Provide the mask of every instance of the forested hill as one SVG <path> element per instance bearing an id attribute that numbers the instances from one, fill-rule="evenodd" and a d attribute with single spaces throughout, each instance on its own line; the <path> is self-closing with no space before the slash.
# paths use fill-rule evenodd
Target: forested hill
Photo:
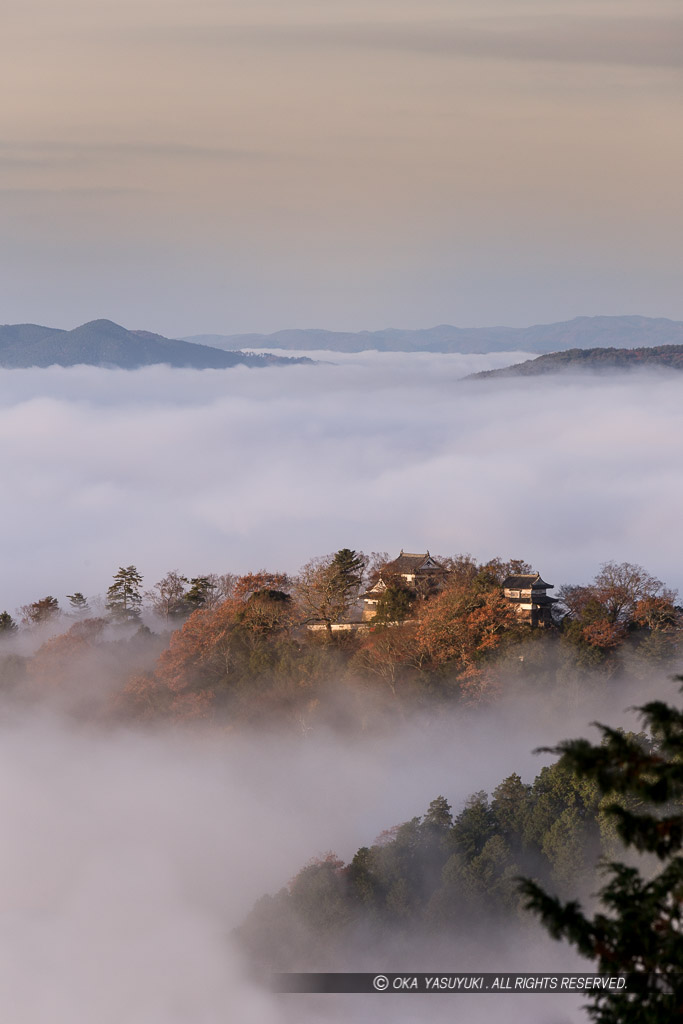
<path id="1" fill-rule="evenodd" d="M 497 377 L 512 377 L 556 374 L 576 370 L 624 370 L 644 368 L 661 368 L 683 370 L 683 345 L 669 345 L 649 348 L 624 349 L 610 348 L 576 349 L 544 355 L 509 367 L 472 374 L 467 379 L 479 379 Z"/>
<path id="2" fill-rule="evenodd" d="M 5 325 L 0 327 L 0 366 L 7 368 L 45 367 L 53 365 L 70 366 L 81 364 L 129 369 L 158 364 L 199 369 L 228 368 L 240 364 L 253 367 L 311 361 L 309 360 L 223 350 L 171 339 L 145 331 L 130 331 L 109 320 L 102 319 L 90 322 L 68 331 L 31 324 Z"/>
<path id="3" fill-rule="evenodd" d="M 196 335 L 184 340 L 215 346 L 227 350 L 260 348 L 294 350 L 330 350 L 344 352 L 357 352 L 365 350 L 454 353 L 483 353 L 499 351 L 512 351 L 548 353 L 577 348 L 587 349 L 613 347 L 635 348 L 647 346 L 683 345 L 683 323 L 664 318 L 651 318 L 639 316 L 580 316 L 569 321 L 518 328 L 505 327 L 467 328 L 444 325 L 418 330 L 387 329 L 378 331 L 342 332 L 316 329 L 304 330 L 282 330 L 272 334 Z"/>

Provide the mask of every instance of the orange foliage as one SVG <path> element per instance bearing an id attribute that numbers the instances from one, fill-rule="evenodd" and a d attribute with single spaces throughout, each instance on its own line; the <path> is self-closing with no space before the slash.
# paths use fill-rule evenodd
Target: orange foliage
<path id="1" fill-rule="evenodd" d="M 415 630 L 407 625 L 393 625 L 376 629 L 366 635 L 354 660 L 355 665 L 381 679 L 389 685 L 392 693 L 396 694 L 396 685 L 401 669 L 415 662 Z"/>
<path id="2" fill-rule="evenodd" d="M 122 696 L 123 703 L 133 714 L 145 717 L 155 712 L 168 714 L 183 721 L 207 718 L 212 714 L 218 694 L 243 680 L 243 674 L 252 654 L 288 629 L 292 621 L 291 600 L 279 591 L 257 591 L 244 601 L 233 597 L 214 608 L 197 610 L 171 635 L 168 648 L 160 654 L 154 675 L 138 676 L 130 681 Z"/>
<path id="3" fill-rule="evenodd" d="M 170 711 L 174 718 L 179 719 L 184 722 L 206 720 L 212 717 L 213 711 L 214 693 L 209 690 L 203 690 L 180 694 L 171 702 Z"/>
<path id="4" fill-rule="evenodd" d="M 216 608 L 194 612 L 181 627 L 172 634 L 168 648 L 159 658 L 157 676 L 173 693 L 179 693 L 193 685 L 197 677 L 210 678 L 225 674 L 229 666 L 230 635 L 235 625 L 237 615 L 244 606 L 236 599 L 228 599 Z"/>
<path id="5" fill-rule="evenodd" d="M 163 710 L 168 710 L 168 694 L 159 683 L 152 673 L 143 673 L 131 677 L 122 691 L 116 696 L 113 705 L 115 711 L 122 711 L 127 714 L 132 714 L 136 719 L 143 720 L 154 718 Z"/>
<path id="6" fill-rule="evenodd" d="M 459 684 L 465 705 L 472 706 L 494 702 L 500 695 L 502 690 L 500 677 L 494 674 L 488 666 L 480 667 L 469 665 L 458 679 Z"/>
<path id="7" fill-rule="evenodd" d="M 634 620 L 638 625 L 646 627 L 654 631 L 673 631 L 679 626 L 679 615 L 672 601 L 665 597 L 650 597 L 642 600 L 637 603 L 634 610 Z"/>
<path id="8" fill-rule="evenodd" d="M 51 638 L 39 648 L 30 660 L 27 667 L 29 678 L 40 686 L 48 686 L 53 689 L 58 689 L 70 683 L 78 669 L 78 658 L 95 648 L 107 623 L 104 618 L 91 618 L 76 623 L 65 633 Z"/>
<path id="9" fill-rule="evenodd" d="M 582 630 L 583 639 L 592 646 L 607 650 L 618 647 L 624 639 L 626 634 L 624 627 L 619 622 L 613 622 L 606 618 L 601 618 L 586 625 Z"/>
<path id="10" fill-rule="evenodd" d="M 270 573 L 264 570 L 253 573 L 249 573 L 239 577 L 234 584 L 233 597 L 240 602 L 248 599 L 251 594 L 264 590 L 269 590 L 287 592 L 291 589 L 291 581 L 287 575 L 282 573 Z"/>
<path id="11" fill-rule="evenodd" d="M 452 661 L 464 669 L 471 665 L 481 656 L 498 648 L 506 635 L 518 632 L 518 622 L 514 609 L 498 589 L 480 590 L 465 586 L 445 590 L 445 591 L 427 603 L 422 612 L 417 632 L 418 649 L 436 668 Z"/>

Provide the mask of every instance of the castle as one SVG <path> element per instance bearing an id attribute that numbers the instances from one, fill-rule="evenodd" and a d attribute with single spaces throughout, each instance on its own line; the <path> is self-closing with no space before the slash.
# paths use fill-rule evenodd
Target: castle
<path id="1" fill-rule="evenodd" d="M 505 598 L 515 606 L 519 618 L 533 627 L 545 627 L 553 624 L 552 607 L 558 600 L 547 595 L 547 589 L 553 589 L 553 585 L 545 582 L 538 573 L 509 576 L 503 582 L 503 590 Z"/>
<path id="2" fill-rule="evenodd" d="M 401 551 L 399 556 L 382 567 L 377 580 L 362 597 L 363 603 L 362 618 L 364 622 L 372 620 L 377 612 L 378 603 L 382 595 L 392 583 L 402 585 L 424 597 L 429 596 L 442 588 L 450 572 L 427 551 L 423 553 L 412 553 Z M 558 600 L 547 595 L 547 589 L 553 589 L 553 585 L 545 582 L 538 572 L 508 576 L 502 583 L 504 597 L 514 606 L 520 620 L 534 627 L 545 627 L 553 624 L 552 607 Z"/>

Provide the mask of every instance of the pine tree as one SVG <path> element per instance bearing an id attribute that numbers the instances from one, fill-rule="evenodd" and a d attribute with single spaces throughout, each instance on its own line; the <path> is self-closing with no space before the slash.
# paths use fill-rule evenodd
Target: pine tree
<path id="1" fill-rule="evenodd" d="M 341 602 L 348 608 L 357 598 L 363 580 L 367 559 L 365 555 L 350 549 L 340 549 L 334 555 L 331 565 L 333 575 Z"/>
<path id="2" fill-rule="evenodd" d="M 76 614 L 81 615 L 85 615 L 89 610 L 88 602 L 84 595 L 80 592 L 76 591 L 75 593 L 67 596 L 69 600 L 71 607 Z"/>
<path id="3" fill-rule="evenodd" d="M 642 985 L 630 991 L 595 991 L 589 1013 L 600 1024 L 659 1024 L 683 1020 L 683 711 L 657 700 L 638 708 L 650 737 L 637 736 L 599 725 L 604 741 L 596 746 L 583 739 L 566 741 L 552 750 L 581 777 L 593 779 L 601 792 L 610 800 L 604 811 L 614 819 L 615 829 L 625 846 L 660 861 L 660 871 L 649 871 L 617 860 L 602 864 L 607 880 L 599 893 L 604 908 L 588 918 L 577 901 L 563 902 L 547 894 L 540 886 L 526 878 L 520 883 L 527 907 L 538 915 L 553 938 L 566 938 L 585 956 L 597 961 L 598 970 L 607 974 L 634 973 L 643 975 Z"/>
<path id="4" fill-rule="evenodd" d="M 122 622 L 135 622 L 139 619 L 142 601 L 141 587 L 143 578 L 139 573 L 134 565 L 125 568 L 121 567 L 113 577 L 114 583 L 107 589 L 107 600 L 106 605 L 112 617 Z"/>
<path id="5" fill-rule="evenodd" d="M 377 602 L 374 622 L 380 625 L 403 623 L 411 614 L 413 600 L 416 595 L 405 586 L 392 581 L 381 594 Z"/>
<path id="6" fill-rule="evenodd" d="M 18 626 L 10 614 L 5 609 L 0 615 L 0 638 L 7 638 L 12 635 L 18 630 Z"/>
<path id="7" fill-rule="evenodd" d="M 332 626 L 346 615 L 357 599 L 363 580 L 367 559 L 364 554 L 348 549 L 341 549 L 332 555 L 312 559 L 302 567 L 296 581 L 295 593 L 306 616 L 324 622 L 331 637 Z"/>

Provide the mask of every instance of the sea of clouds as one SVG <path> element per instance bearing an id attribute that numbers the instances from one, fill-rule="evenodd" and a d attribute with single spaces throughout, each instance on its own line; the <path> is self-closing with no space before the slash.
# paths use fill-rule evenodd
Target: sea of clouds
<path id="1" fill-rule="evenodd" d="M 284 1024 L 347 1021 L 470 1021 L 483 1024 L 497 1015 L 516 1024 L 585 1021 L 575 998 L 564 996 L 453 996 L 439 1000 L 359 997 L 270 995 L 267 971 L 250 974 L 232 934 L 260 895 L 279 891 L 309 859 L 333 850 L 347 861 L 360 845 L 370 845 L 381 829 L 424 813 L 434 796 L 446 794 L 457 814 L 472 791 L 492 788 L 514 770 L 529 782 L 549 759 L 532 756 L 531 747 L 558 736 L 550 722 L 537 721 L 524 699 L 519 705 L 469 718 L 445 715 L 438 726 L 425 720 L 407 721 L 387 735 L 343 737 L 328 729 L 308 737 L 247 732 L 107 729 L 74 724 L 46 712 L 16 713 L 0 703 L 0 808 L 6 840 L 0 850 L 0 1001 L 5 1019 L 15 1024 L 215 1024 L 233 1019 L 252 1024 Z M 478 972 L 590 970 L 571 950 L 551 941 L 540 929 L 535 935 L 508 925 L 482 941 L 470 935 L 431 948 L 416 942 L 409 970 Z M 368 970 L 401 970 L 380 950 Z M 561 724 L 570 733 L 582 726 L 584 715 L 577 708 Z"/>
<path id="2" fill-rule="evenodd" d="M 553 583 L 587 581 L 605 559 L 637 561 L 675 587 L 683 583 L 677 548 L 683 492 L 683 378 L 658 373 L 463 382 L 467 373 L 520 360 L 520 353 L 485 356 L 319 353 L 319 364 L 260 370 L 182 371 L 158 367 L 131 372 L 78 368 L 0 372 L 0 449 L 4 490 L 0 608 L 69 592 L 103 593 L 118 565 L 137 564 L 149 587 L 170 568 L 190 574 L 269 568 L 293 571 L 309 557 L 345 546 L 396 553 L 399 548 L 527 558 Z M 443 793 L 458 812 L 469 793 L 491 788 L 515 770 L 530 782 L 543 762 L 531 749 L 584 731 L 592 719 L 635 722 L 622 709 L 649 696 L 674 693 L 673 683 L 654 679 L 644 693 L 631 690 L 558 706 L 521 696 L 479 716 L 407 721 L 382 736 L 299 735 L 111 729 L 69 722 L 47 709 L 18 712 L 0 701 L 0 812 L 9 841 L 0 849 L 0 1006 L 12 1024 L 206 1024 L 233 1019 L 255 1024 L 348 1020 L 438 1020 L 585 1021 L 574 1000 L 538 996 L 416 1002 L 391 996 L 379 1006 L 373 997 L 274 997 L 249 980 L 229 935 L 261 893 L 279 890 L 309 858 L 333 849 L 345 860 L 385 828 L 424 812 L 430 800 Z M 576 967 L 572 954 L 548 940 L 527 948 L 512 931 L 487 948 L 445 949 L 427 970 L 538 970 Z"/>
<path id="3" fill-rule="evenodd" d="M 171 568 L 189 575 L 268 568 L 293 572 L 307 559 L 344 547 L 395 554 L 401 550 L 525 558 L 553 584 L 587 582 L 605 560 L 637 562 L 673 586 L 683 586 L 683 573 L 675 556 L 683 499 L 683 377 L 659 374 L 461 381 L 467 373 L 521 360 L 521 353 L 476 356 L 369 352 L 357 354 L 317 353 L 318 365 L 199 372 L 156 367 L 130 372 L 83 367 L 0 371 L 0 469 L 4 490 L 0 608 L 14 609 L 49 593 L 61 599 L 78 589 L 89 596 L 104 593 L 119 565 L 136 564 L 149 588 Z"/>

